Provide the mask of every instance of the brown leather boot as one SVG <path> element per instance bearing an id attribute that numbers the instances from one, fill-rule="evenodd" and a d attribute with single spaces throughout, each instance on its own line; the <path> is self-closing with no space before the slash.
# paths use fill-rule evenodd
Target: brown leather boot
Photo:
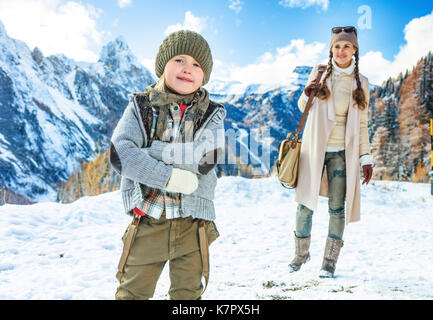
<path id="1" fill-rule="evenodd" d="M 334 273 L 336 268 L 336 264 L 339 256 L 340 251 L 344 244 L 344 241 L 329 237 L 327 237 L 324 255 L 322 266 L 319 275 L 320 278 L 330 278 L 334 277 Z"/>
<path id="2" fill-rule="evenodd" d="M 305 263 L 310 260 L 309 248 L 310 244 L 311 236 L 304 238 L 297 237 L 295 232 L 294 239 L 295 237 L 295 256 L 291 263 L 289 264 L 289 268 L 290 268 L 289 272 L 294 272 L 300 270 L 301 266 Z"/>

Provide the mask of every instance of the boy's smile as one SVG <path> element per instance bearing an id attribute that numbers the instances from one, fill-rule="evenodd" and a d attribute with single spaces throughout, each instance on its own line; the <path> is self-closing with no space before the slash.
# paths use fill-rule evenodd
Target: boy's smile
<path id="1" fill-rule="evenodd" d="M 164 72 L 164 80 L 167 87 L 176 92 L 183 95 L 192 93 L 196 91 L 203 83 L 204 73 L 199 63 L 192 57 L 188 55 L 177 55 L 168 61 L 165 67 Z"/>
<path id="2" fill-rule="evenodd" d="M 182 81 L 191 82 L 194 82 L 190 79 L 182 76 L 178 76 L 180 77 L 178 77 L 176 78 Z"/>

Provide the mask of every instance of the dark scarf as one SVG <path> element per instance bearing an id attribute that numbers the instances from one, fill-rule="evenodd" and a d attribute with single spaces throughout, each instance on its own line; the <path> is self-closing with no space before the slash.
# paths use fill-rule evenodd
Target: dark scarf
<path id="1" fill-rule="evenodd" d="M 146 88 L 145 93 L 148 97 L 151 106 L 158 114 L 156 129 L 152 140 L 167 141 L 167 133 L 171 128 L 168 127 L 168 123 L 173 121 L 173 117 L 170 108 L 182 104 L 191 105 L 188 110 L 185 110 L 180 128 L 180 136 L 183 142 L 192 142 L 194 134 L 200 124 L 209 104 L 209 94 L 207 90 L 201 87 L 194 93 L 187 95 L 180 95 L 174 92 L 165 86 L 163 79 L 161 78 L 158 82 Z"/>

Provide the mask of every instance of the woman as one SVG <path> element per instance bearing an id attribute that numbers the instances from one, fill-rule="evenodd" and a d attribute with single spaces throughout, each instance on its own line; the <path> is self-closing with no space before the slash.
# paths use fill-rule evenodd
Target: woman
<path id="1" fill-rule="evenodd" d="M 368 113 L 369 91 L 368 79 L 359 73 L 359 48 L 357 38 L 357 31 L 355 27 L 334 27 L 332 31 L 329 60 L 326 72 L 318 84 L 315 80 L 318 68 L 312 70 L 306 87 L 298 102 L 298 106 L 303 112 L 310 94 L 317 94 L 313 101 L 303 135 L 295 200 L 298 204 L 296 216 L 295 246 L 296 250 L 294 259 L 289 266 L 291 272 L 298 271 L 303 263 L 310 259 L 309 250 L 313 213 L 316 209 L 319 194 L 328 197 L 329 217 L 329 226 L 322 266 L 319 277 L 333 278 L 340 250 L 343 245 L 343 235 L 345 224 L 360 220 L 360 191 L 359 162 L 362 166 L 364 177 L 363 184 L 370 182 L 373 166 L 368 135 Z M 348 205 L 345 211 L 345 199 Z"/>

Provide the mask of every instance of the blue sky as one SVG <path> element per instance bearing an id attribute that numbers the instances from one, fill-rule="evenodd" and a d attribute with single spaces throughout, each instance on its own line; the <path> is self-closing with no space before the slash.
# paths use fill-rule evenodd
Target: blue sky
<path id="1" fill-rule="evenodd" d="M 159 45 L 169 32 L 181 28 L 188 28 L 200 32 L 208 41 L 211 47 L 215 64 L 211 79 L 237 80 L 244 82 L 283 82 L 285 73 L 290 73 L 295 65 L 304 64 L 311 65 L 327 61 L 331 27 L 351 25 L 358 27 L 361 59 L 361 72 L 369 76 L 371 82 L 378 84 L 386 78 L 414 65 L 418 59 L 433 48 L 433 1 L 422 0 L 406 1 L 383 1 L 301 0 L 265 0 L 261 1 L 239 0 L 198 1 L 194 0 L 171 1 L 109 0 L 70 1 L 58 0 L 0 0 L 0 18 L 10 36 L 25 41 L 32 50 L 36 44 L 46 55 L 60 52 L 77 60 L 96 61 L 102 46 L 119 35 L 123 36 L 138 60 L 151 69 Z"/>

